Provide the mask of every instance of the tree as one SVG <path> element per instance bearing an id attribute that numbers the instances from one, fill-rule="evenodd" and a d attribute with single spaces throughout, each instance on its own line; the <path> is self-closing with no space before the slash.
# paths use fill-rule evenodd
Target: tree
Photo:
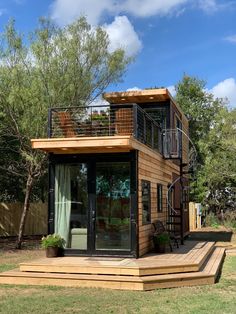
<path id="1" fill-rule="evenodd" d="M 176 100 L 188 118 L 189 120 L 189 128 L 190 136 L 196 148 L 198 154 L 197 159 L 198 166 L 195 175 L 196 179 L 192 183 L 192 187 L 190 196 L 192 200 L 200 202 L 206 199 L 206 182 L 205 178 L 202 174 L 205 170 L 204 166 L 209 154 L 209 151 L 206 145 L 209 141 L 209 135 L 211 131 L 215 126 L 219 118 L 219 115 L 225 107 L 225 101 L 222 99 L 214 98 L 214 95 L 206 90 L 206 82 L 195 77 L 184 75 L 182 80 L 176 85 Z"/>
<path id="2" fill-rule="evenodd" d="M 118 49 L 113 52 L 108 51 L 109 40 L 107 34 L 101 27 L 93 28 L 87 23 L 83 17 L 65 28 L 61 28 L 55 25 L 49 20 L 41 19 L 39 26 L 27 39 L 16 31 L 14 21 L 9 22 L 2 36 L 0 51 L 0 114 L 1 121 L 0 132 L 0 137 L 5 146 L 6 151 L 11 159 L 1 167 L 2 172 L 6 171 L 14 176 L 20 177 L 25 184 L 24 203 L 16 248 L 21 248 L 22 238 L 32 190 L 33 186 L 46 171 L 46 155 L 40 151 L 32 150 L 30 140 L 32 138 L 46 138 L 47 130 L 46 116 L 48 108 L 62 106 L 66 107 L 87 105 L 103 92 L 108 85 L 119 81 L 131 59 L 126 57 L 123 50 Z"/>
<path id="3" fill-rule="evenodd" d="M 176 86 L 176 100 L 178 104 L 179 104 L 189 120 L 189 128 L 190 136 L 193 141 L 198 148 L 199 141 L 203 140 L 207 137 L 208 133 L 213 125 L 218 114 L 222 107 L 224 107 L 224 103 L 222 99 L 215 99 L 213 94 L 209 93 L 206 89 L 206 82 L 195 77 L 184 75 L 182 80 Z"/>
<path id="4" fill-rule="evenodd" d="M 204 181 L 205 198 L 202 201 L 209 206 L 214 212 L 218 212 L 223 209 L 234 209 L 236 204 L 236 161 L 235 157 L 236 153 L 236 109 L 229 111 L 225 108 L 219 112 L 214 125 L 209 132 L 208 136 L 208 140 L 204 143 L 202 148 L 205 152 L 205 162 L 199 174 L 200 180 Z"/>

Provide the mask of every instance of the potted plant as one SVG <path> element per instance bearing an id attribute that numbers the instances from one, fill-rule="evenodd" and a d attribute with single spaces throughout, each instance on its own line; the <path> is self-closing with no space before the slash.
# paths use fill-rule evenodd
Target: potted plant
<path id="1" fill-rule="evenodd" d="M 45 237 L 42 238 L 41 244 L 42 248 L 46 249 L 46 257 L 50 257 L 49 258 L 60 256 L 59 255 L 60 250 L 62 250 L 65 244 L 65 241 L 60 235 L 56 234 L 50 234 Z"/>
<path id="2" fill-rule="evenodd" d="M 159 253 L 165 253 L 166 244 L 169 244 L 170 242 L 170 238 L 168 233 L 166 232 L 162 232 L 164 233 L 154 233 L 153 237 L 154 247 L 156 252 Z"/>

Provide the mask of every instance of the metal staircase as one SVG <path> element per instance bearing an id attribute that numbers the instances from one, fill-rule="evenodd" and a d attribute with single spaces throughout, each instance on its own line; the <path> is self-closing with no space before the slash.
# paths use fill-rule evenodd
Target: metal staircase
<path id="1" fill-rule="evenodd" d="M 179 165 L 180 169 L 180 175 L 174 178 L 173 182 L 169 185 L 167 195 L 167 205 L 168 209 L 167 211 L 166 228 L 169 232 L 173 233 L 181 239 L 181 244 L 185 243 L 184 242 L 185 228 L 186 221 L 185 217 L 187 212 L 188 200 L 189 185 L 185 185 L 191 178 L 194 172 L 196 165 L 197 152 L 195 147 L 192 141 L 187 134 L 181 128 L 169 129 L 163 131 L 163 154 L 165 159 L 171 159 L 176 161 Z M 188 153 L 186 160 L 183 159 L 183 144 L 185 138 L 189 142 Z M 179 201 L 177 206 L 175 202 L 177 190 L 179 193 Z"/>

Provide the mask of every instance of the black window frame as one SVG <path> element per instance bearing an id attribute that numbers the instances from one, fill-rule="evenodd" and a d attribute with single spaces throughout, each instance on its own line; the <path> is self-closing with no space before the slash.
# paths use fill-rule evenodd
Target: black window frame
<path id="1" fill-rule="evenodd" d="M 159 213 L 163 212 L 163 185 L 159 183 L 157 185 L 157 212 Z"/>
<path id="2" fill-rule="evenodd" d="M 151 223 L 151 182 L 147 180 L 141 180 L 141 184 L 142 198 L 142 225 L 152 224 Z M 146 213 L 147 211 L 147 218 L 145 221 L 144 218 L 144 201 L 146 206 L 147 205 L 148 206 L 148 210 L 145 210 Z M 147 195 L 146 193 L 144 194 L 144 188 L 145 188 L 148 187 L 148 188 Z M 148 195 L 148 199 L 146 200 L 143 199 L 144 196 Z"/>

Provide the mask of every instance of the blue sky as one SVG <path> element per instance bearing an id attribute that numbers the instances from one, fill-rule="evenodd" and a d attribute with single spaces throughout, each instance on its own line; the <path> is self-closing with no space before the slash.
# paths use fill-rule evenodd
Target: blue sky
<path id="1" fill-rule="evenodd" d="M 236 1 L 224 0 L 109 0 L 46 0 L 42 1 L 22 0 L 0 0 L 0 24 L 1 30 L 11 17 L 15 17 L 17 28 L 23 32 L 27 32 L 34 29 L 40 16 L 50 16 L 61 26 L 71 22 L 82 14 L 86 15 L 90 23 L 94 25 L 103 25 L 110 37 L 111 43 L 110 50 L 122 46 L 128 55 L 135 54 L 136 58 L 134 63 L 130 66 L 122 82 L 116 86 L 111 86 L 108 90 L 126 90 L 130 88 L 142 88 L 158 86 L 169 87 L 172 92 L 173 87 L 182 77 L 184 73 L 198 77 L 207 81 L 207 88 L 217 97 L 228 97 L 231 107 L 236 107 Z"/>

